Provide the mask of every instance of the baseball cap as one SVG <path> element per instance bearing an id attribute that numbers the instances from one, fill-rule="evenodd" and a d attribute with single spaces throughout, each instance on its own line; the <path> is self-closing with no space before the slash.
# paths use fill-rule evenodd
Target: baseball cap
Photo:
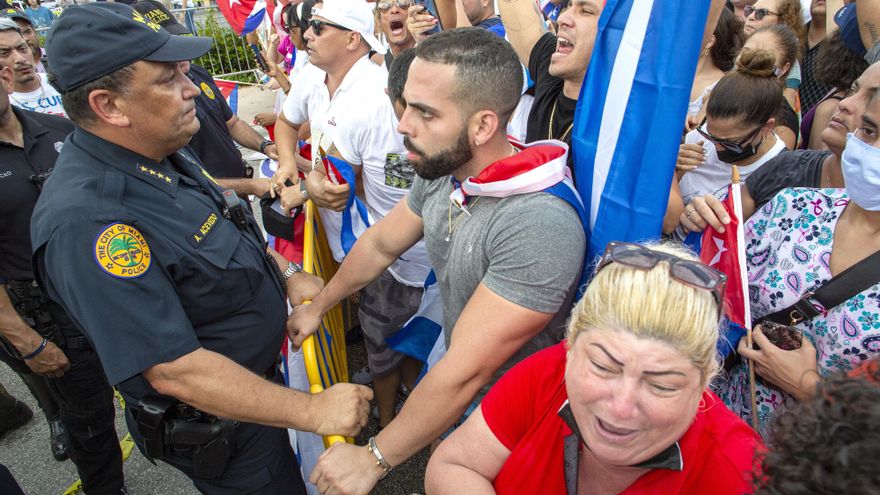
<path id="1" fill-rule="evenodd" d="M 131 5 L 134 9 L 142 14 L 146 19 L 159 25 L 173 35 L 193 35 L 185 26 L 180 24 L 164 5 L 157 1 L 153 0 L 139 0 Z"/>
<path id="2" fill-rule="evenodd" d="M 12 8 L 7 8 L 0 10 L 0 17 L 3 17 L 13 19 L 21 19 L 27 21 L 29 24 L 33 25 L 32 21 L 27 16 L 24 12 L 18 9 Z"/>
<path id="3" fill-rule="evenodd" d="M 55 22 L 48 35 L 46 43 L 47 58 L 51 60 L 50 81 L 62 94 L 141 60 L 159 62 L 172 62 L 195 59 L 203 55 L 210 49 L 213 42 L 211 38 L 173 35 L 126 4 L 101 2 L 68 7 Z"/>
<path id="4" fill-rule="evenodd" d="M 860 56 L 866 55 L 866 49 L 863 44 L 860 36 L 855 3 L 850 3 L 841 8 L 834 16 L 834 21 L 839 27 L 841 39 L 850 51 Z"/>
<path id="5" fill-rule="evenodd" d="M 373 11 L 368 3 L 363 0 L 324 0 L 322 6 L 312 8 L 312 15 L 320 16 L 329 21 L 349 29 L 360 34 L 373 50 L 380 54 L 386 54 L 386 47 L 374 36 L 375 28 Z"/>
<path id="6" fill-rule="evenodd" d="M 19 26 L 15 22 L 8 18 L 0 17 L 0 31 L 13 30 L 20 32 Z"/>

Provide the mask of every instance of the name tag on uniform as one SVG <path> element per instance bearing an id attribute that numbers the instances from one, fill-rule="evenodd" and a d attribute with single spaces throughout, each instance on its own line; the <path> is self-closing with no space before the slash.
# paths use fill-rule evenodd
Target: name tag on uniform
<path id="1" fill-rule="evenodd" d="M 196 249 L 212 231 L 219 220 L 219 216 L 217 213 L 211 212 L 201 225 L 188 239 L 191 245 Z"/>

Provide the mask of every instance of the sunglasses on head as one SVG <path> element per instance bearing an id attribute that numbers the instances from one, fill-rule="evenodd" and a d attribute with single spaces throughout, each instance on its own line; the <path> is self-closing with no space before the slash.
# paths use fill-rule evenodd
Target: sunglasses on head
<path id="1" fill-rule="evenodd" d="M 392 6 L 396 6 L 400 9 L 404 10 L 408 10 L 412 4 L 412 0 L 381 0 L 377 3 L 377 7 L 379 11 L 384 11 L 391 10 Z"/>
<path id="2" fill-rule="evenodd" d="M 324 28 L 328 26 L 331 27 L 346 31 L 351 31 L 351 29 L 345 27 L 328 21 L 318 20 L 313 18 L 309 21 L 309 25 L 314 32 L 315 36 L 320 36 Z"/>
<path id="3" fill-rule="evenodd" d="M 739 153 L 743 151 L 745 144 L 752 140 L 764 126 L 760 126 L 740 141 L 734 141 L 721 139 L 709 133 L 704 119 L 703 124 L 696 129 L 699 134 L 714 144 L 719 145 L 728 150 L 735 153 Z"/>
<path id="4" fill-rule="evenodd" d="M 637 244 L 624 242 L 610 242 L 607 246 L 603 255 L 597 265 L 595 272 L 597 273 L 603 268 L 612 262 L 618 263 L 625 266 L 645 271 L 653 269 L 660 261 L 666 261 L 669 265 L 669 273 L 672 278 L 679 282 L 694 288 L 711 291 L 720 309 L 722 304 L 727 278 L 723 273 L 698 261 L 683 259 L 673 255 L 653 250 Z"/>
<path id="5" fill-rule="evenodd" d="M 771 11 L 766 8 L 757 8 L 757 10 L 754 6 L 748 5 L 744 7 L 744 14 L 747 19 L 754 12 L 756 20 L 762 20 L 766 15 L 770 14 L 778 16 L 779 14 Z"/>

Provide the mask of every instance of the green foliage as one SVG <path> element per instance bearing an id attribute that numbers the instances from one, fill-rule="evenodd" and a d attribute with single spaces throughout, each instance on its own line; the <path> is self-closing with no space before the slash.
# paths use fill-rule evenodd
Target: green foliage
<path id="1" fill-rule="evenodd" d="M 214 9 L 209 9 L 204 13 L 203 18 L 195 22 L 198 35 L 214 38 L 214 44 L 210 52 L 193 62 L 204 67 L 214 76 L 255 69 L 256 65 L 253 55 L 243 38 L 237 35 L 228 25 L 223 17 Z M 224 76 L 223 79 L 252 83 L 258 82 L 253 72 L 228 76 Z"/>

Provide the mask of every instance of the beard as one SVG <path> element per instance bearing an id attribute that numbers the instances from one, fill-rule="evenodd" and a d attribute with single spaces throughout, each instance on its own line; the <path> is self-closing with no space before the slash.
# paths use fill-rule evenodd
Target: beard
<path id="1" fill-rule="evenodd" d="M 435 180 L 448 175 L 472 159 L 473 155 L 468 142 L 467 131 L 463 130 L 457 137 L 452 146 L 432 155 L 428 155 L 413 144 L 408 136 L 404 136 L 404 145 L 407 150 L 418 155 L 419 159 L 411 159 L 410 163 L 417 174 L 425 180 Z"/>

